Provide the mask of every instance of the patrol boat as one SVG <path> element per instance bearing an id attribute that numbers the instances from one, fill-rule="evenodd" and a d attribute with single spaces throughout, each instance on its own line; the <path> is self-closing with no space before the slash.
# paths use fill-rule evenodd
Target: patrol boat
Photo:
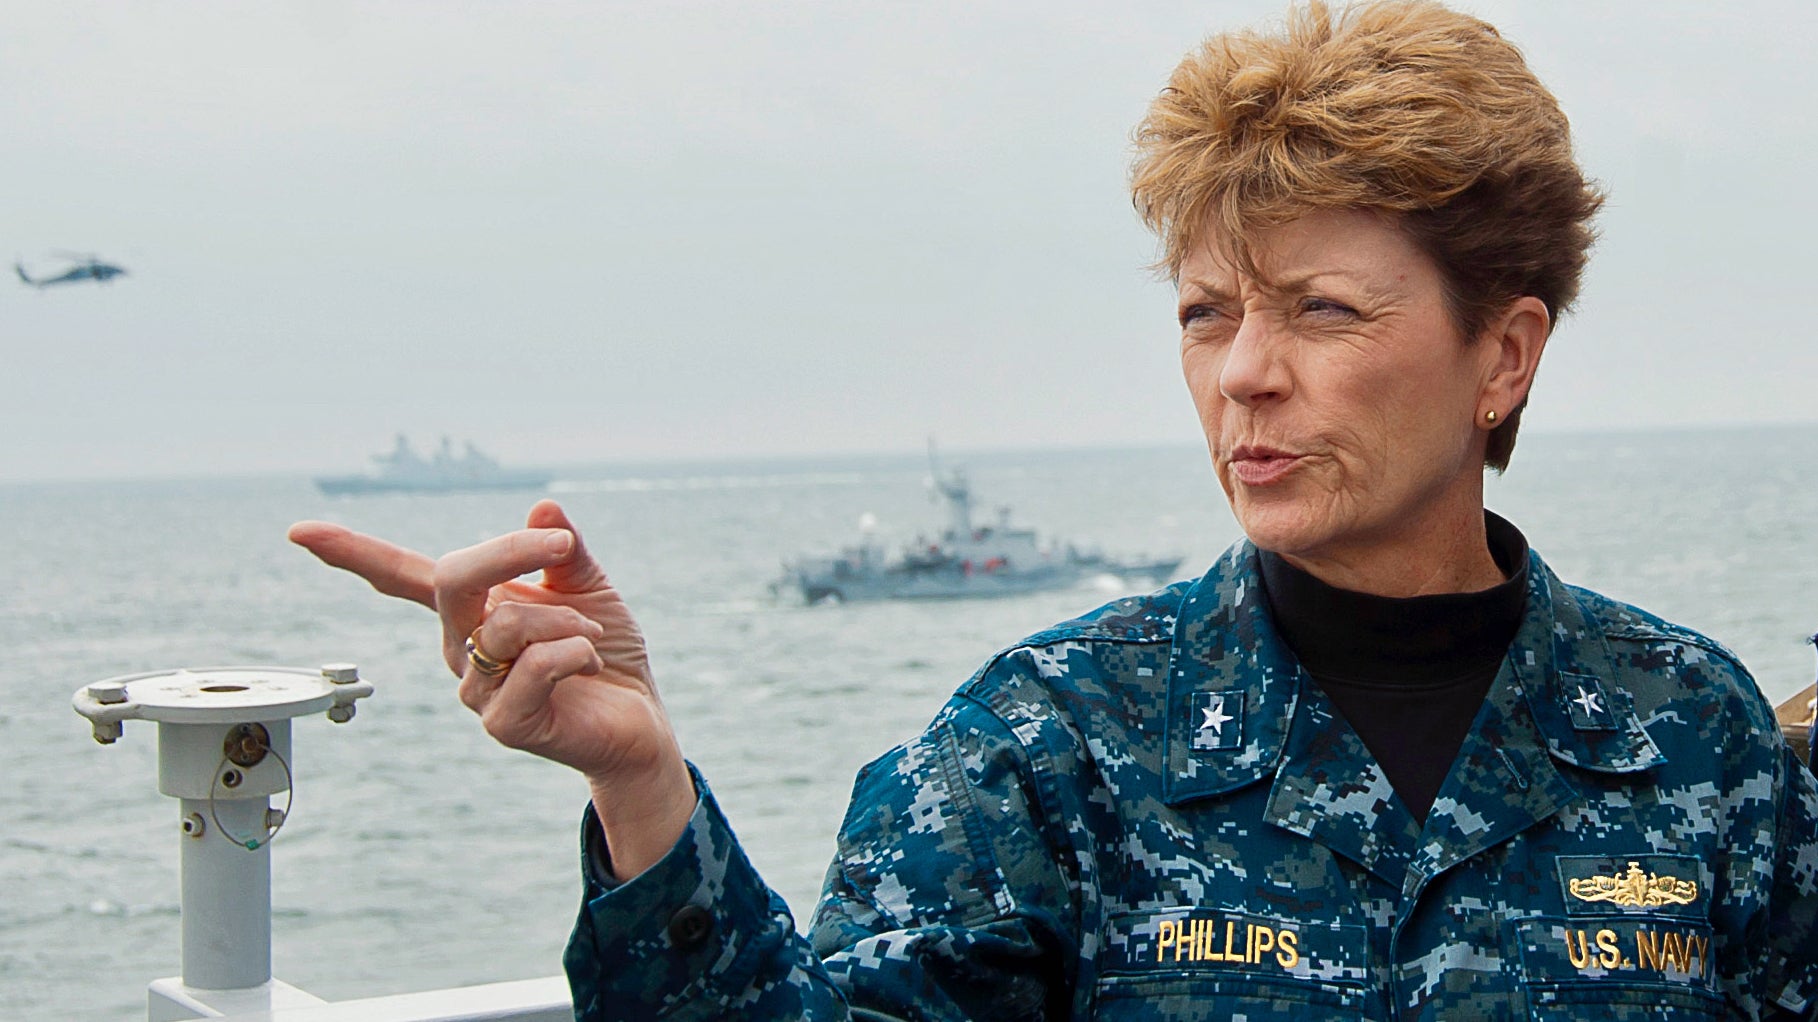
<path id="1" fill-rule="evenodd" d="M 1818 737 L 1818 680 L 1776 707 L 1776 719 L 1789 744 L 1801 760 L 1810 763 L 1814 739 Z M 1818 632 L 1806 640 L 1808 644 L 1818 646 Z"/>
<path id="2" fill-rule="evenodd" d="M 957 469 L 943 478 L 931 448 L 931 487 L 946 503 L 949 521 L 937 540 L 920 539 L 893 554 L 869 537 L 832 555 L 804 556 L 785 562 L 783 576 L 771 585 L 772 593 L 797 592 L 805 602 L 904 599 L 944 599 L 1001 596 L 1067 588 L 1099 575 L 1113 576 L 1131 585 L 1158 584 L 1170 580 L 1182 557 L 1118 559 L 1070 545 L 1043 547 L 1034 530 L 1011 525 L 1009 508 L 1001 508 L 996 524 L 974 526 L 971 490 L 963 472 Z"/>
<path id="3" fill-rule="evenodd" d="M 449 438 L 444 436 L 436 453 L 427 459 L 417 454 L 404 434 L 398 434 L 392 451 L 372 455 L 379 470 L 374 474 L 317 477 L 314 481 L 320 492 L 330 496 L 401 492 L 424 493 L 544 489 L 553 478 L 547 473 L 502 467 L 496 460 L 483 453 L 470 441 L 465 442 L 464 450 L 457 455 Z"/>

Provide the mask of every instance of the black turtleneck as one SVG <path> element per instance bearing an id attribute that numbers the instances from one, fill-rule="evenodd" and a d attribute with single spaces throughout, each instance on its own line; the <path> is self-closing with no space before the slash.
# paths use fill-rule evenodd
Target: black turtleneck
<path id="1" fill-rule="evenodd" d="M 1506 581 L 1481 592 L 1398 598 L 1381 597 L 1332 587 L 1265 550 L 1259 558 L 1270 609 L 1282 638 L 1377 760 L 1397 795 L 1418 821 L 1425 819 L 1521 623 L 1526 604 L 1528 544 L 1514 525 L 1486 512 L 1488 546 Z"/>

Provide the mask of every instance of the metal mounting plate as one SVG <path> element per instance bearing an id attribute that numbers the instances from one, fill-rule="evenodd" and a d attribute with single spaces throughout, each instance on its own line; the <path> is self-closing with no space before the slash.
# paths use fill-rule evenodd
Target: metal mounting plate
<path id="1" fill-rule="evenodd" d="M 76 711 L 98 723 L 138 719 L 172 723 L 217 724 L 296 717 L 323 710 L 356 697 L 347 685 L 327 680 L 320 669 L 229 666 L 154 672 L 116 677 L 78 691 L 73 701 Z M 124 700 L 102 702 L 92 694 L 91 688 L 116 683 L 124 689 Z M 370 684 L 355 682 L 363 690 L 360 695 L 370 694 Z"/>

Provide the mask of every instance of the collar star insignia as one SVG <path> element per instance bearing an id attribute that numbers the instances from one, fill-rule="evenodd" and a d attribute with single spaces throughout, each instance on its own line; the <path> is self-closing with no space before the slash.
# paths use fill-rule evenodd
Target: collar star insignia
<path id="1" fill-rule="evenodd" d="M 1226 713 L 1223 699 L 1215 699 L 1206 707 L 1202 708 L 1203 719 L 1199 729 L 1203 731 L 1210 730 L 1216 735 L 1222 736 L 1223 725 L 1236 718 Z"/>
<path id="2" fill-rule="evenodd" d="M 1578 686 L 1579 695 L 1577 699 L 1571 700 L 1582 708 L 1587 715 L 1597 715 L 1605 712 L 1597 693 L 1588 691 L 1582 686 Z"/>

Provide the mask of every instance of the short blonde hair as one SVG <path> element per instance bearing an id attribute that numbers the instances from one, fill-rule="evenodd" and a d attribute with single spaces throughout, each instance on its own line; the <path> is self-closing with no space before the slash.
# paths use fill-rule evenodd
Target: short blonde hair
<path id="1" fill-rule="evenodd" d="M 1181 62 L 1137 129 L 1132 188 L 1134 206 L 1163 244 L 1159 266 L 1174 275 L 1189 252 L 1215 237 L 1250 271 L 1255 269 L 1244 241 L 1250 233 L 1326 207 L 1384 211 L 1432 258 L 1446 280 L 1450 312 L 1463 337 L 1474 338 L 1493 314 L 1523 295 L 1541 299 L 1554 323 L 1575 301 L 1594 232 L 1590 223 L 1604 199 L 1573 159 L 1567 118 L 1518 52 L 1492 25 L 1425 0 L 1386 0 L 1349 7 L 1336 15 L 1318 0 L 1291 11 L 1277 35 L 1248 31 L 1213 36 Z M 1521 415 L 1517 407 L 1491 435 L 1485 464 L 1506 468 Z"/>

